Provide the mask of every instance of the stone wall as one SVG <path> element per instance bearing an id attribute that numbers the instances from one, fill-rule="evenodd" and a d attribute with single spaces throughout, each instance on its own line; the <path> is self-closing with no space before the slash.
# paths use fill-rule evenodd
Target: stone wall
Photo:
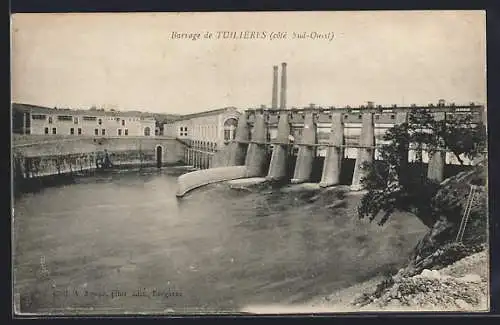
<path id="1" fill-rule="evenodd" d="M 161 145 L 163 150 L 162 161 L 166 163 L 175 163 L 182 160 L 184 151 L 184 145 L 175 139 L 167 137 L 153 137 L 149 138 L 139 137 L 63 137 L 58 138 L 35 136 L 24 136 L 20 137 L 15 137 L 12 145 L 13 153 L 28 157 L 35 157 L 51 155 L 59 155 L 98 152 L 106 150 L 109 152 L 117 152 L 134 150 L 143 151 L 146 155 L 150 153 L 156 155 L 156 147 Z"/>
<path id="2" fill-rule="evenodd" d="M 184 154 L 184 144 L 174 139 L 165 137 L 143 138 L 112 138 L 88 137 L 75 139 L 70 137 L 55 139 L 36 137 L 23 136 L 14 139 L 12 148 L 14 176 L 16 180 L 23 178 L 34 178 L 46 176 L 91 171 L 97 168 L 97 159 L 103 157 L 106 151 L 113 166 L 157 166 L 157 147 L 162 147 L 162 166 L 171 165 L 182 163 Z"/>

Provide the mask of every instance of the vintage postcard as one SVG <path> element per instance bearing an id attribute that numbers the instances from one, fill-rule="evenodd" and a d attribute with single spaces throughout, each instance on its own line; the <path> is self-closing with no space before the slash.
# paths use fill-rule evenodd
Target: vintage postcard
<path id="1" fill-rule="evenodd" d="M 79 315 L 296 314 L 389 311 L 442 311 L 483 312 L 489 311 L 488 181 L 485 11 L 344 11 L 340 12 L 274 12 L 15 14 L 11 20 L 12 50 L 12 157 L 13 191 L 12 238 L 13 310 L 16 316 Z"/>

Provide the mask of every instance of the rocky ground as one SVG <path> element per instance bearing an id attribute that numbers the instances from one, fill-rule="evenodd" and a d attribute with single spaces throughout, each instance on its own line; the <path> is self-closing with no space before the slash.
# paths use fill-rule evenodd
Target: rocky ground
<path id="1" fill-rule="evenodd" d="M 411 276 L 403 275 L 403 271 L 390 278 L 382 279 L 378 278 L 340 291 L 313 303 L 313 307 L 320 309 L 328 309 L 332 312 L 339 311 L 450 311 L 487 312 L 489 307 L 489 281 L 488 254 L 486 249 L 466 257 L 446 267 L 436 270 L 424 269 L 421 273 Z M 384 289 L 380 289 L 380 283 L 385 283 Z"/>

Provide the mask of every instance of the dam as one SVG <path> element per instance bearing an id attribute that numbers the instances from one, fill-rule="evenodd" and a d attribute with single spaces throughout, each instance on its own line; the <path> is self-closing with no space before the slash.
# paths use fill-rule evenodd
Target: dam
<path id="1" fill-rule="evenodd" d="M 352 168 L 349 185 L 353 191 L 362 190 L 362 180 L 365 175 L 364 165 L 380 158 L 378 148 L 385 144 L 384 134 L 395 125 L 407 122 L 409 113 L 416 110 L 421 110 L 429 113 L 437 120 L 451 120 L 467 115 L 472 116 L 471 125 L 486 121 L 486 111 L 484 106 L 471 103 L 464 105 L 457 105 L 440 100 L 436 104 L 399 106 L 395 105 L 388 106 L 376 105 L 372 102 L 356 107 L 323 107 L 312 104 L 304 108 L 287 107 L 287 63 L 282 63 L 281 85 L 278 108 L 278 66 L 273 66 L 272 104 L 270 108 L 263 106 L 246 110 L 239 116 L 234 139 L 223 149 L 217 152 L 200 148 L 186 148 L 186 163 L 200 169 L 210 169 L 217 167 L 222 180 L 256 177 L 265 177 L 268 181 L 272 181 L 296 184 L 310 182 L 318 183 L 322 188 L 340 184 L 343 172 L 347 169 Z M 409 144 L 406 160 L 410 162 L 415 161 L 416 155 L 422 155 L 422 160 L 427 166 L 427 177 L 438 182 L 443 181 L 446 173 L 445 167 L 461 165 L 452 153 L 443 148 L 438 148 L 432 151 Z M 188 191 L 197 187 L 190 176 L 180 176 L 177 196 L 182 196 Z M 234 168 L 225 176 L 220 167 L 245 166 L 236 173 Z M 198 186 L 214 182 L 214 177 L 208 177 L 206 182 L 204 176 L 198 178 Z M 467 158 L 461 157 L 464 165 L 473 164 Z M 184 182 L 184 178 L 190 178 L 189 187 Z M 203 176 L 212 174 L 204 171 Z"/>

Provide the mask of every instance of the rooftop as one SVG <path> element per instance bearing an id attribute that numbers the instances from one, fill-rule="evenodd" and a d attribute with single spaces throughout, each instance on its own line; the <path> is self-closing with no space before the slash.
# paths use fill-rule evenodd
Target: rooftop
<path id="1" fill-rule="evenodd" d="M 235 107 L 227 107 L 223 108 L 215 109 L 212 110 L 195 113 L 184 115 L 180 115 L 175 121 L 186 120 L 198 117 L 216 115 L 222 113 L 224 113 L 230 111 L 235 112 L 239 112 L 237 108 Z"/>
<path id="2" fill-rule="evenodd" d="M 155 117 L 155 114 L 151 113 L 136 111 L 119 111 L 115 110 L 93 109 L 86 109 L 88 110 L 80 109 L 56 108 L 52 108 L 29 104 L 19 103 L 12 103 L 12 109 L 15 110 L 25 112 L 29 112 L 41 114 L 75 115 L 103 116 L 128 117 L 147 117 L 151 118 Z"/>

